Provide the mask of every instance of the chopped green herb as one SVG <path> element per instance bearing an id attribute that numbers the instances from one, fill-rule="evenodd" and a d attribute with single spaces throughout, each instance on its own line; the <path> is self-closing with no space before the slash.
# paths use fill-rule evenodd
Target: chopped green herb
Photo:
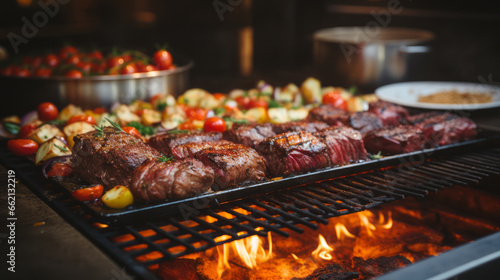
<path id="1" fill-rule="evenodd" d="M 157 161 L 164 162 L 170 162 L 174 160 L 173 156 L 167 157 L 164 155 L 161 157 L 156 158 L 159 160 Z"/>
<path id="2" fill-rule="evenodd" d="M 166 102 L 162 102 L 157 105 L 157 110 L 161 112 L 164 111 L 167 106 L 167 103 Z"/>
<path id="3" fill-rule="evenodd" d="M 115 122 L 105 117 L 104 118 L 119 132 L 125 132 L 121 127 L 120 125 L 119 125 Z"/>
<path id="4" fill-rule="evenodd" d="M 351 86 L 348 90 L 350 93 L 355 94 L 356 94 L 357 90 L 357 87 L 355 86 Z"/>
<path id="5" fill-rule="evenodd" d="M 4 125 L 5 129 L 10 133 L 16 135 L 19 133 L 20 127 L 18 124 L 6 122 Z"/>
<path id="6" fill-rule="evenodd" d="M 377 159 L 383 158 L 382 153 L 381 155 L 381 151 L 380 150 L 377 154 L 373 155 L 369 155 L 370 158 L 374 160 Z"/>
<path id="7" fill-rule="evenodd" d="M 47 121 L 41 124 L 43 125 L 48 124 L 57 126 L 62 125 L 64 125 L 66 122 L 65 121 L 56 119 L 56 120 Z"/>
<path id="8" fill-rule="evenodd" d="M 103 127 L 98 127 L 100 126 L 93 125 L 93 127 L 97 132 L 93 135 L 97 137 L 102 137 L 104 134 Z"/>
<path id="9" fill-rule="evenodd" d="M 216 107 L 218 108 L 213 109 L 214 113 L 217 115 L 223 114 L 225 111 L 225 109 L 221 107 Z"/>
<path id="10" fill-rule="evenodd" d="M 229 117 L 227 117 L 222 119 L 226 120 L 225 121 L 234 123 L 239 124 L 248 124 L 249 122 L 248 120 L 244 119 L 237 119 Z"/>
<path id="11" fill-rule="evenodd" d="M 135 121 L 127 123 L 129 124 L 126 125 L 129 126 L 133 127 L 137 129 L 141 135 L 152 135 L 156 133 L 156 129 L 153 127 L 144 125 L 139 122 Z"/>
<path id="12" fill-rule="evenodd" d="M 54 144 L 54 146 L 64 152 L 69 152 L 69 150 L 65 148 L 58 145 Z"/>
<path id="13" fill-rule="evenodd" d="M 173 134 L 177 134 L 186 133 L 190 133 L 190 131 L 188 130 L 181 130 L 173 129 L 175 130 L 171 130 L 166 133 Z"/>
<path id="14" fill-rule="evenodd" d="M 278 108 L 283 107 L 279 102 L 273 99 L 271 99 L 268 103 L 268 108 Z"/>

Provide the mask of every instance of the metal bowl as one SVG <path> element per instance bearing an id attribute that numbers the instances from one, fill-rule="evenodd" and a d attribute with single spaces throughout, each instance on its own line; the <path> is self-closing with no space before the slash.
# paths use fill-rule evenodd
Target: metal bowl
<path id="1" fill-rule="evenodd" d="M 166 93 L 176 96 L 183 93 L 187 89 L 189 80 L 189 71 L 195 64 L 190 60 L 178 57 L 175 62 L 178 68 L 174 69 L 124 75 L 111 75 L 89 76 L 78 79 L 62 77 L 55 77 L 45 78 L 31 77 L 25 78 L 0 76 L 0 86 L 1 106 L 0 115 L 21 114 L 27 111 L 35 109 L 40 102 L 51 101 L 59 107 L 74 104 L 86 109 L 108 106 L 115 102 L 128 103 L 138 99 L 147 99 L 157 93 Z"/>

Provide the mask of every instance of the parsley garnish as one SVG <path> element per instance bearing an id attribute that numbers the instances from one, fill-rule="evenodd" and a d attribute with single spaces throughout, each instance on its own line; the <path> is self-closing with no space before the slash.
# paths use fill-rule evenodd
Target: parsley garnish
<path id="1" fill-rule="evenodd" d="M 127 123 L 127 126 L 135 127 L 139 132 L 142 135 L 152 135 L 156 133 L 156 129 L 153 127 L 144 125 L 139 122 L 135 121 Z"/>
<path id="2" fill-rule="evenodd" d="M 164 109 L 167 107 L 167 103 L 166 102 L 162 102 L 157 105 L 157 110 L 161 112 L 165 110 Z"/>
<path id="3" fill-rule="evenodd" d="M 191 131 L 187 130 L 179 130 L 175 129 L 173 130 L 167 131 L 167 133 L 171 134 L 175 134 L 188 133 Z"/>
<path id="4" fill-rule="evenodd" d="M 56 120 L 47 121 L 41 124 L 43 125 L 48 124 L 57 126 L 62 125 L 64 125 L 66 122 L 65 121 L 56 119 Z"/>
<path id="5" fill-rule="evenodd" d="M 248 120 L 244 119 L 237 119 L 229 117 L 227 117 L 222 119 L 226 120 L 225 121 L 234 123 L 239 124 L 248 124 L 249 122 Z"/>
<path id="6" fill-rule="evenodd" d="M 225 109 L 221 107 L 216 107 L 218 108 L 214 108 L 213 110 L 216 115 L 219 115 L 225 112 Z"/>
<path id="7" fill-rule="evenodd" d="M 167 157 L 164 155 L 161 157 L 156 158 L 159 160 L 157 161 L 164 162 L 169 162 L 174 160 L 173 156 Z"/>
<path id="8" fill-rule="evenodd" d="M 10 133 L 16 135 L 19 133 L 20 127 L 18 124 L 6 122 L 4 125 L 5 129 Z"/>
<path id="9" fill-rule="evenodd" d="M 56 144 L 53 144 L 54 146 L 64 152 L 69 152 L 69 150 Z"/>
<path id="10" fill-rule="evenodd" d="M 369 155 L 370 158 L 374 160 L 377 159 L 383 158 L 382 153 L 381 155 L 381 151 L 380 150 L 377 154 L 373 155 Z"/>
<path id="11" fill-rule="evenodd" d="M 268 103 L 268 108 L 278 108 L 283 107 L 279 102 L 273 99 L 271 99 Z"/>

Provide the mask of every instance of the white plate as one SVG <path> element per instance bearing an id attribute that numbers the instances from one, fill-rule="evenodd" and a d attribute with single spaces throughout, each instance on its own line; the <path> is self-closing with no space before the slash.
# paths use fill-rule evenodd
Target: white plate
<path id="1" fill-rule="evenodd" d="M 500 87 L 484 84 L 457 82 L 439 82 L 423 81 L 421 82 L 408 82 L 392 84 L 380 87 L 375 92 L 378 97 L 383 100 L 405 106 L 417 108 L 447 110 L 471 110 L 492 108 L 500 106 Z M 432 94 L 444 91 L 449 91 L 451 90 L 457 90 L 458 92 L 481 93 L 492 93 L 492 102 L 475 104 L 441 104 L 423 103 L 418 101 L 418 97 Z"/>

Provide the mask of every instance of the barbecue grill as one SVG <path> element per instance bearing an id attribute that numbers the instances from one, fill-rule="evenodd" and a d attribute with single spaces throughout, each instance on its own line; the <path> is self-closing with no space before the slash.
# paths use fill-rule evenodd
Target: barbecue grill
<path id="1" fill-rule="evenodd" d="M 269 231 L 287 237 L 290 231 L 304 233 L 304 227 L 317 229 L 319 224 L 328 224 L 330 218 L 370 209 L 385 203 L 410 197 L 423 198 L 430 194 L 458 185 L 465 186 L 475 186 L 485 178 L 500 175 L 500 153 L 498 136 L 484 136 L 479 139 L 424 151 L 390 157 L 386 159 L 345 167 L 341 173 L 315 172 L 292 177 L 277 184 L 275 188 L 265 184 L 257 187 L 252 194 L 239 190 L 219 196 L 215 195 L 204 199 L 190 199 L 174 203 L 177 210 L 159 217 L 158 212 L 175 209 L 170 204 L 168 208 L 156 207 L 135 210 L 122 216 L 110 215 L 96 215 L 95 210 L 72 199 L 64 189 L 43 178 L 39 169 L 26 159 L 14 156 L 3 147 L 0 153 L 0 158 L 3 165 L 16 171 L 20 180 L 59 214 L 129 272 L 143 279 L 154 279 L 158 276 L 151 270 L 163 261 L 206 250 L 221 244 L 255 235 L 266 236 Z M 478 256 L 478 249 L 461 249 L 475 254 L 467 254 L 472 260 L 467 265 L 472 268 L 500 259 L 496 245 L 500 239 L 500 234 L 495 234 L 482 241 L 467 246 L 491 245 L 487 254 Z M 448 275 L 453 276 L 461 272 L 447 262 L 444 254 L 438 258 L 447 264 Z M 400 274 L 388 275 L 383 279 L 400 279 Z M 152 213 L 158 216 L 144 221 L 144 217 Z M 433 270 L 428 272 L 439 274 L 443 270 Z M 207 222 L 208 215 L 214 222 Z M 414 265 L 425 266 L 425 262 Z M 452 256 L 459 253 L 451 252 Z M 142 216 L 142 221 L 136 218 Z"/>

